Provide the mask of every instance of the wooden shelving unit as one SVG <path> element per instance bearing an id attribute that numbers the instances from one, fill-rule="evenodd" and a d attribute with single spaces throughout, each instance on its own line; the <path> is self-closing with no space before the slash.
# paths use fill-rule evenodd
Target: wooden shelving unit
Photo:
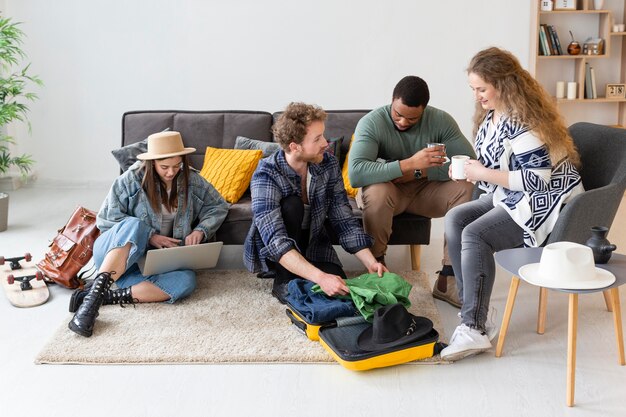
<path id="1" fill-rule="evenodd" d="M 612 32 L 614 23 L 626 23 L 626 0 L 605 0 L 603 10 L 593 10 L 594 0 L 578 0 L 576 10 L 540 11 L 540 1 L 533 0 L 531 14 L 531 38 L 529 71 L 552 95 L 556 95 L 556 81 L 577 82 L 577 99 L 555 99 L 561 112 L 569 124 L 579 121 L 587 121 L 604 124 L 626 126 L 626 98 L 605 98 L 606 84 L 626 84 L 626 32 Z M 541 24 L 550 24 L 556 29 L 564 54 L 547 56 L 540 55 L 539 41 L 539 28 Z M 600 55 L 567 55 L 567 47 L 571 40 L 569 31 L 573 32 L 576 41 L 580 43 L 581 48 L 587 38 L 604 38 L 604 53 Z M 592 99 L 584 98 L 585 64 L 593 65 L 596 78 L 598 98 Z"/>

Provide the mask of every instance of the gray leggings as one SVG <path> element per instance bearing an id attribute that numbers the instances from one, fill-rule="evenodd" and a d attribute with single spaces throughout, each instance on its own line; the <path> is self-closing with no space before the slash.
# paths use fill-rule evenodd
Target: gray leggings
<path id="1" fill-rule="evenodd" d="M 491 294 L 495 279 L 495 262 L 493 254 L 498 251 L 523 245 L 523 229 L 517 225 L 503 208 L 493 206 L 493 194 L 487 194 L 476 200 L 465 203 L 451 209 L 445 217 L 445 236 L 447 240 L 450 258 L 455 274 L 459 297 L 462 303 L 461 315 L 463 323 L 470 327 L 484 331 L 488 313 Z"/>

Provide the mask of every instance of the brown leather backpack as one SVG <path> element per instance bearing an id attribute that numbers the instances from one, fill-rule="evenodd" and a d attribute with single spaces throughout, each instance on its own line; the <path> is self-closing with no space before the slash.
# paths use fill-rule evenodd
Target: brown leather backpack
<path id="1" fill-rule="evenodd" d="M 94 242 L 100 233 L 96 225 L 96 213 L 88 209 L 78 206 L 65 226 L 58 230 L 58 234 L 49 245 L 50 249 L 45 255 L 44 259 L 39 262 L 37 266 L 47 278 L 59 284 L 72 289 L 80 287 L 84 284 L 78 277 L 79 271 L 88 263 L 92 256 Z"/>

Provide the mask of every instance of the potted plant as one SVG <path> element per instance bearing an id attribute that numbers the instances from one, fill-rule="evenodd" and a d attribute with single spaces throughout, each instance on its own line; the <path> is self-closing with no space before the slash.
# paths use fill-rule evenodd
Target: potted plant
<path id="1" fill-rule="evenodd" d="M 0 178 L 9 175 L 12 167 L 17 168 L 22 176 L 26 176 L 31 169 L 34 161 L 30 155 L 25 154 L 12 156 L 10 146 L 15 143 L 14 138 L 7 134 L 6 124 L 15 121 L 26 122 L 31 129 L 27 119 L 28 106 L 24 103 L 37 99 L 36 93 L 26 91 L 30 84 L 42 85 L 42 81 L 36 76 L 29 73 L 30 63 L 22 67 L 22 62 L 26 56 L 21 47 L 24 34 L 19 27 L 20 23 L 15 23 L 10 19 L 0 15 Z M 6 218 L 8 214 L 8 195 L 0 192 L 0 231 L 6 227 Z"/>

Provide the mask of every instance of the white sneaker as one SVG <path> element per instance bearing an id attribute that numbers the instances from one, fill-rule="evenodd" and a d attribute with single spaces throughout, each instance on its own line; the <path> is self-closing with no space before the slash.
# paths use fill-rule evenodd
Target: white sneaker
<path id="1" fill-rule="evenodd" d="M 485 325 L 485 329 L 490 341 L 491 341 L 495 338 L 499 331 L 499 329 L 495 321 L 497 317 L 497 311 L 494 307 L 490 306 L 489 311 L 488 317 L 487 321 Z M 457 312 L 457 316 L 461 319 L 461 312 Z"/>
<path id="2" fill-rule="evenodd" d="M 455 361 L 463 358 L 481 353 L 491 348 L 492 346 L 486 333 L 471 328 L 464 324 L 460 324 L 455 330 L 451 338 L 450 343 L 447 347 L 442 350 L 440 354 L 442 359 L 448 361 Z"/>

